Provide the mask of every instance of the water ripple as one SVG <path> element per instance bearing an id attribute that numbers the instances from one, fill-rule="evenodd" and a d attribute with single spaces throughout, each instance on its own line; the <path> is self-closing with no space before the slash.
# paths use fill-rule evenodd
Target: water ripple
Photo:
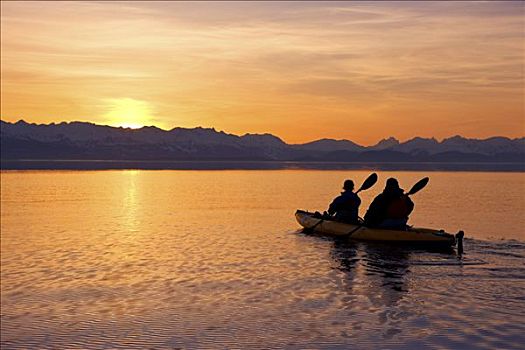
<path id="1" fill-rule="evenodd" d="M 306 203 L 319 206 L 329 199 L 328 192 L 306 193 L 304 183 L 315 183 L 322 188 L 326 174 L 235 172 L 216 173 L 196 172 L 61 172 L 21 174 L 11 177 L 2 175 L 1 266 L 1 349 L 222 349 L 239 348 L 262 349 L 367 349 L 374 348 L 403 349 L 520 349 L 525 344 L 523 314 L 525 306 L 525 243 L 518 240 L 485 240 L 469 238 L 465 240 L 465 254 L 460 258 L 452 251 L 426 251 L 299 234 L 290 209 Z M 353 173 L 364 178 L 366 173 Z"/>

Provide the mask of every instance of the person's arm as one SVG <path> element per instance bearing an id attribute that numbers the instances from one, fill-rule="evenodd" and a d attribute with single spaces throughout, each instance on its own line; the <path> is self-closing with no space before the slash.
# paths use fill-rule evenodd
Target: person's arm
<path id="1" fill-rule="evenodd" d="M 405 196 L 406 200 L 407 210 L 408 212 L 407 217 L 412 212 L 414 208 L 414 204 L 413 202 L 408 195 Z"/>
<path id="2" fill-rule="evenodd" d="M 361 204 L 361 200 L 359 196 L 356 194 L 354 194 L 354 201 L 355 201 L 354 203 L 357 208 L 359 208 L 360 204 Z"/>
<path id="3" fill-rule="evenodd" d="M 337 211 L 338 208 L 340 204 L 341 198 L 341 196 L 337 196 L 329 206 L 328 211 L 329 215 L 334 215 Z"/>
<path id="4" fill-rule="evenodd" d="M 375 223 L 376 219 L 377 218 L 381 200 L 381 196 L 377 196 L 372 202 L 369 207 L 366 213 L 364 218 L 365 222 L 371 224 Z"/>

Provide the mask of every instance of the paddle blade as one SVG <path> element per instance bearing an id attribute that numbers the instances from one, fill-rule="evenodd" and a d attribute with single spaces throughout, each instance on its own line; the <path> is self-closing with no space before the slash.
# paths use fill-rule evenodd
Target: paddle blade
<path id="1" fill-rule="evenodd" d="M 415 184 L 413 186 L 409 192 L 408 191 L 407 195 L 412 195 L 416 193 L 425 187 L 429 181 L 429 179 L 430 178 L 426 177 L 422 179 Z"/>
<path id="2" fill-rule="evenodd" d="M 373 186 L 377 181 L 378 177 L 376 173 L 372 173 L 363 183 L 358 191 L 366 190 Z"/>

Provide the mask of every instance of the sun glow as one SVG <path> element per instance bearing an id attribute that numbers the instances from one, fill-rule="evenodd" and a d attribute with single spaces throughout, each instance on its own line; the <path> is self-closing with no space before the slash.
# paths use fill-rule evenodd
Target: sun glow
<path id="1" fill-rule="evenodd" d="M 109 125 L 134 129 L 144 127 L 142 126 L 153 124 L 152 115 L 152 108 L 147 102 L 128 98 L 121 98 L 117 99 L 109 99 L 109 112 L 105 114 Z"/>

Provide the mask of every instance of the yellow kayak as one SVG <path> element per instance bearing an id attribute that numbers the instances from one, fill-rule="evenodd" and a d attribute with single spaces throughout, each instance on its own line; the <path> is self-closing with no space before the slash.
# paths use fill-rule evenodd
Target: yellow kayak
<path id="1" fill-rule="evenodd" d="M 455 246 L 459 241 L 462 249 L 462 244 L 463 232 L 461 231 L 456 235 L 444 232 L 443 230 L 438 230 L 423 228 L 409 228 L 407 231 L 372 228 L 364 226 L 335 221 L 328 219 L 323 219 L 313 213 L 301 210 L 297 210 L 295 214 L 298 223 L 307 230 L 309 229 L 315 232 L 335 236 L 349 236 L 349 238 L 356 240 L 398 243 L 415 244 L 422 244 L 431 246 L 448 247 Z"/>

